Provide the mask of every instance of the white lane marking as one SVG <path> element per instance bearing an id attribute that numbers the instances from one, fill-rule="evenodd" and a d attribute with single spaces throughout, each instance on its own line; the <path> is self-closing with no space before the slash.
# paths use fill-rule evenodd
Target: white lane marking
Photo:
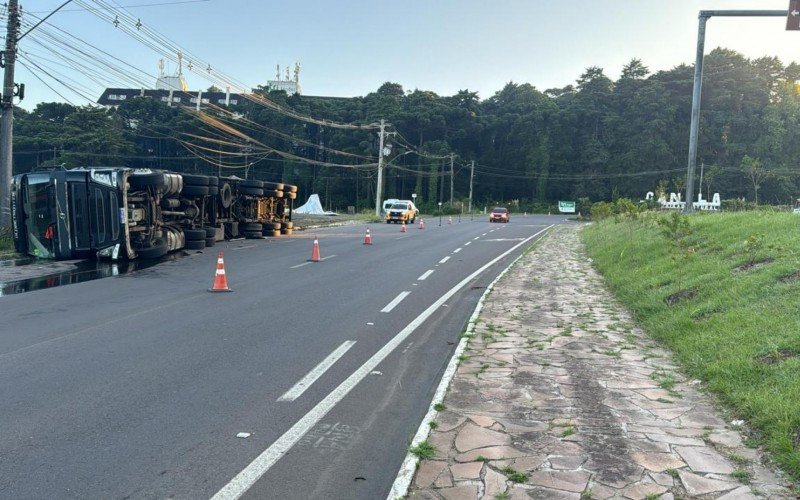
<path id="1" fill-rule="evenodd" d="M 387 313 L 391 311 L 407 296 L 412 292 L 409 291 L 403 291 L 394 299 L 386 306 L 379 312 Z"/>
<path id="2" fill-rule="evenodd" d="M 481 237 L 476 237 L 472 239 L 474 240 L 473 241 L 477 240 Z M 484 235 L 485 237 L 485 234 Z"/>
<path id="3" fill-rule="evenodd" d="M 463 249 L 461 248 L 458 248 L 452 252 L 455 254 L 458 253 Z"/>
<path id="4" fill-rule="evenodd" d="M 356 341 L 348 340 L 341 345 L 307 374 L 290 389 L 277 399 L 277 401 L 293 401 L 301 395 L 341 357 L 356 343 Z"/>
<path id="5" fill-rule="evenodd" d="M 479 275 L 517 249 L 555 225 L 550 225 L 497 256 L 465 278 L 444 294 L 398 333 L 360 367 L 281 436 L 216 493 L 211 500 L 231 500 L 240 498 L 257 481 L 310 430 L 319 422 L 344 398 L 423 323 L 454 295 Z"/>
<path id="6" fill-rule="evenodd" d="M 487 239 L 483 241 L 485 242 L 495 242 L 516 241 L 521 241 L 525 238 L 499 238 L 495 239 Z"/>
<path id="7" fill-rule="evenodd" d="M 428 278 L 434 271 L 435 270 L 429 270 L 427 271 L 417 278 L 418 281 L 422 281 Z"/>
<path id="8" fill-rule="evenodd" d="M 463 245 L 465 246 L 469 246 L 471 243 L 471 241 L 467 242 Z"/>
<path id="9" fill-rule="evenodd" d="M 480 236 L 486 236 L 487 234 L 488 233 L 484 233 Z"/>
<path id="10" fill-rule="evenodd" d="M 441 261 L 440 259 L 439 264 L 443 264 L 447 262 L 450 258 L 450 256 L 445 256 Z"/>
<path id="11" fill-rule="evenodd" d="M 294 269 L 302 267 L 311 264 L 315 263 L 311 261 L 308 261 L 294 266 L 291 266 L 290 269 Z M 332 255 L 321 258 L 320 261 L 324 261 L 335 257 L 338 255 Z"/>

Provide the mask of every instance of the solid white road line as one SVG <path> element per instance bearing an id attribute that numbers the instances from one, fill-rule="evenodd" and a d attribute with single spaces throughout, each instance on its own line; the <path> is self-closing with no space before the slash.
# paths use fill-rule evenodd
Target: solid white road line
<path id="1" fill-rule="evenodd" d="M 407 296 L 412 292 L 409 291 L 403 291 L 394 299 L 386 306 L 379 312 L 387 313 L 391 311 Z"/>
<path id="2" fill-rule="evenodd" d="M 335 350 L 307 374 L 289 390 L 276 400 L 278 401 L 293 401 L 301 395 L 341 357 L 357 342 L 350 340 L 345 342 Z"/>
<path id="3" fill-rule="evenodd" d="M 447 262 L 450 258 L 450 256 L 445 256 L 441 261 L 440 259 L 439 264 L 443 264 Z"/>
<path id="4" fill-rule="evenodd" d="M 428 270 L 420 276 L 419 276 L 417 280 L 419 281 L 423 281 L 424 280 L 431 275 L 434 271 L 435 270 Z"/>
<path id="5" fill-rule="evenodd" d="M 455 254 L 458 253 L 463 249 L 461 248 L 458 248 L 452 252 Z"/>
<path id="6" fill-rule="evenodd" d="M 550 229 L 553 225 L 543 229 L 494 258 L 465 278 L 444 294 L 391 339 L 368 360 L 273 443 L 212 497 L 212 500 L 238 499 L 254 484 L 310 430 L 319 422 L 365 378 L 421 325 L 445 303 L 475 278 L 502 259 L 537 236 Z"/>

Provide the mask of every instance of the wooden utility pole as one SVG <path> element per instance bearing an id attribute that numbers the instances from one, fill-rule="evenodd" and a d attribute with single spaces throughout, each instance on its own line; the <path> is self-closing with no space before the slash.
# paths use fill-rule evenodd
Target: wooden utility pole
<path id="1" fill-rule="evenodd" d="M 453 204 L 453 200 L 454 194 L 453 195 L 454 183 L 454 155 L 452 152 L 450 155 L 450 196 L 449 205 L 452 209 Z"/>
<path id="2" fill-rule="evenodd" d="M 0 119 L 0 228 L 10 226 L 10 189 L 12 173 L 13 147 L 13 99 L 15 92 L 14 78 L 18 30 L 20 25 L 18 0 L 8 0 L 8 19 L 5 51 L 3 53 L 2 61 L 4 68 L 4 74 L 1 103 L 2 115 Z"/>
<path id="3" fill-rule="evenodd" d="M 472 208 L 473 190 L 474 168 L 475 163 L 473 159 L 471 162 L 470 180 L 469 195 L 469 203 L 468 210 L 471 214 L 472 212 Z"/>

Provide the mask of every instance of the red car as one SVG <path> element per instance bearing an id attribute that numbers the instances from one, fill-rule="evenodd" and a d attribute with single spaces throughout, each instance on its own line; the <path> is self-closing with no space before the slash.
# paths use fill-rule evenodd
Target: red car
<path id="1" fill-rule="evenodd" d="M 492 209 L 490 215 L 489 222 L 502 222 L 506 223 L 509 222 L 510 216 L 508 209 L 503 207 L 496 207 Z"/>

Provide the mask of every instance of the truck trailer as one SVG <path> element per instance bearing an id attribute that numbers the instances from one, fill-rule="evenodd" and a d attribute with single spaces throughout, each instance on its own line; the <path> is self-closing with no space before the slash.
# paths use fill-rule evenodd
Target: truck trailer
<path id="1" fill-rule="evenodd" d="M 291 216 L 297 188 L 291 185 L 225 177 L 185 174 L 161 170 L 114 167 L 82 167 L 73 169 L 21 174 L 12 178 L 11 191 L 12 232 L 17 252 L 45 259 L 152 259 L 180 249 L 197 250 L 214 245 L 216 241 L 241 237 L 251 238 L 290 233 L 292 228 Z"/>

